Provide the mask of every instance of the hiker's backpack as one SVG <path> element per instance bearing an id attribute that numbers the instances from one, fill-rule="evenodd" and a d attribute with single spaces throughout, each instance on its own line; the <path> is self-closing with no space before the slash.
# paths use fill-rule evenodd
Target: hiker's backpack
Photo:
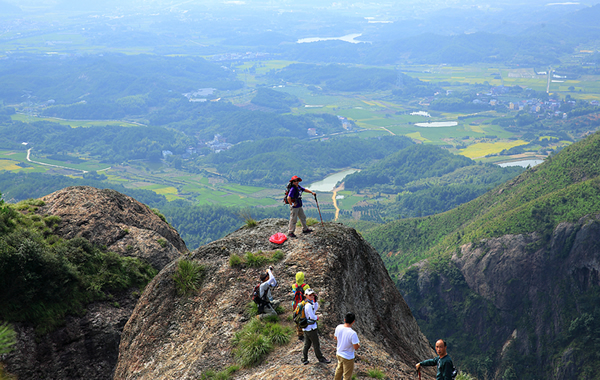
<path id="1" fill-rule="evenodd" d="M 307 302 L 308 301 L 301 301 L 297 306 L 294 311 L 294 315 L 293 318 L 295 323 L 301 328 L 306 328 L 308 325 L 308 320 L 306 317 L 305 310 L 305 306 Z"/>
<path id="2" fill-rule="evenodd" d="M 252 300 L 258 305 L 264 304 L 266 302 L 260 296 L 260 285 L 263 283 L 260 283 L 254 287 L 252 295 Z"/>
<path id="3" fill-rule="evenodd" d="M 293 185 L 292 184 L 290 181 L 286 187 L 286 189 L 284 195 L 283 201 L 285 204 L 289 204 L 288 201 L 288 194 Z"/>
<path id="4" fill-rule="evenodd" d="M 304 283 L 300 285 L 296 284 L 296 289 L 294 292 L 294 296 L 293 307 L 294 311 L 295 309 L 299 303 L 305 300 L 304 289 L 305 283 Z"/>

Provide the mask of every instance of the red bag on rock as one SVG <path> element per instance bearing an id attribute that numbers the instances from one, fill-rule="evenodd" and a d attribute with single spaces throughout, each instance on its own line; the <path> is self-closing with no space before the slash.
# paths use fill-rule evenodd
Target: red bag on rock
<path id="1" fill-rule="evenodd" d="M 287 237 L 285 234 L 281 233 L 276 233 L 269 238 L 269 241 L 276 244 L 280 244 L 284 243 L 287 239 Z"/>

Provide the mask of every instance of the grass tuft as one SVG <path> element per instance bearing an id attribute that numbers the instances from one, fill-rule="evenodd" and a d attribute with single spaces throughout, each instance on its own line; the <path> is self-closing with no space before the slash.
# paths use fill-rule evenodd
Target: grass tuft
<path id="1" fill-rule="evenodd" d="M 292 329 L 289 327 L 284 327 L 266 318 L 262 321 L 253 317 L 251 321 L 246 324 L 242 330 L 234 334 L 232 341 L 232 345 L 236 347 L 234 350 L 234 355 L 238 364 L 244 367 L 251 367 L 256 365 L 263 361 L 266 356 L 273 350 L 275 345 L 282 345 L 286 344 L 290 341 L 292 334 Z"/>
<path id="2" fill-rule="evenodd" d="M 243 257 L 236 254 L 235 253 L 230 256 L 229 263 L 230 267 L 261 267 L 268 264 L 272 264 L 282 260 L 285 256 L 282 251 L 278 250 L 271 252 L 264 252 L 259 250 L 257 253 L 247 252 Z"/>
<path id="3" fill-rule="evenodd" d="M 200 380 L 230 380 L 235 372 L 237 372 L 241 367 L 237 365 L 233 365 L 219 372 L 212 370 L 207 371 L 201 375 Z"/>
<path id="4" fill-rule="evenodd" d="M 183 259 L 179 261 L 177 270 L 173 277 L 178 295 L 185 296 L 190 294 L 199 290 L 204 274 L 205 267 L 197 263 L 190 260 Z"/>
<path id="5" fill-rule="evenodd" d="M 239 217 L 244 220 L 245 224 L 245 226 L 251 228 L 257 226 L 257 221 L 251 216 L 250 211 L 246 210 L 239 212 Z"/>
<path id="6" fill-rule="evenodd" d="M 13 348 L 12 346 L 16 344 L 16 334 L 12 327 L 6 323 L 2 323 L 4 324 L 0 324 L 0 355 L 5 354 L 11 352 Z"/>
<path id="7" fill-rule="evenodd" d="M 384 372 L 378 369 L 370 369 L 367 371 L 367 375 L 372 378 L 380 379 L 384 379 L 386 376 Z"/>

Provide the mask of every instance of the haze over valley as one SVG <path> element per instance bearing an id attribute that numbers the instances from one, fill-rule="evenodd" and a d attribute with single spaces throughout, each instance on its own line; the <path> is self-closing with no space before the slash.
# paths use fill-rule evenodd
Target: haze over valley
<path id="1" fill-rule="evenodd" d="M 339 222 L 356 229 L 379 253 L 393 281 L 405 298 L 426 338 L 432 343 L 442 333 L 455 342 L 453 355 L 473 379 L 591 378 L 599 361 L 582 352 L 586 336 L 598 331 L 599 311 L 592 306 L 599 286 L 591 264 L 598 253 L 578 241 L 594 234 L 598 212 L 595 198 L 598 129 L 600 121 L 600 3 L 529 1 L 387 1 L 381 2 L 261 1 L 22 1 L 0 0 L 0 191 L 3 210 L 15 209 L 34 219 L 24 222 L 7 210 L 0 232 L 8 237 L 12 228 L 34 228 L 40 198 L 72 186 L 97 200 L 80 186 L 114 190 L 144 204 L 179 234 L 189 250 L 202 249 L 256 220 L 290 217 L 283 199 L 285 186 L 294 174 L 303 178 L 302 185 L 319 193 L 304 198 L 309 224 Z M 574 272 L 556 273 L 565 286 L 552 288 L 554 296 L 569 289 L 576 312 L 565 312 L 567 302 L 554 309 L 538 294 L 521 295 L 500 276 L 479 277 L 488 269 L 474 259 L 477 254 L 494 256 L 502 244 L 517 257 L 558 255 Z M 425 293 L 445 300 L 444 312 L 457 326 L 457 331 L 435 325 L 441 317 L 422 301 Z M 516 315 L 536 312 L 528 306 L 535 305 L 554 316 L 555 324 Z M 136 284 L 149 281 L 156 274 L 141 263 Z M 129 257 L 134 245 L 114 244 L 119 253 Z M 507 292 L 524 302 L 513 305 L 499 295 Z M 542 348 L 544 339 L 559 339 L 556 349 Z M 543 372 L 525 370 L 528 361 L 538 363 Z M 0 321 L 17 322 L 14 314 L 0 314 Z M 51 230 L 38 232 L 52 245 Z M 54 218 L 43 225 L 50 229 L 60 227 Z M 140 238 L 127 223 L 131 240 Z M 454 298 L 438 290 L 447 285 Z M 527 283 L 522 288 L 535 289 L 539 284 Z M 502 267 L 511 276 L 524 275 Z"/>

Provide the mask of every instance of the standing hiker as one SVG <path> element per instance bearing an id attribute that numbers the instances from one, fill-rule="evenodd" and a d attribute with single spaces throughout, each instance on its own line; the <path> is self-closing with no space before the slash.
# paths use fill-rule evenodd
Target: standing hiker
<path id="1" fill-rule="evenodd" d="M 421 366 L 437 366 L 437 371 L 436 380 L 452 380 L 453 378 L 454 366 L 451 358 L 447 353 L 447 346 L 444 340 L 441 339 L 436 342 L 435 349 L 438 354 L 438 357 L 431 359 L 425 360 L 415 365 L 418 372 Z"/>
<path id="2" fill-rule="evenodd" d="M 342 380 L 342 374 L 343 376 L 343 380 L 351 380 L 354 367 L 355 350 L 357 350 L 360 346 L 357 333 L 351 328 L 355 321 L 355 316 L 352 312 L 348 312 L 345 316 L 344 323 L 337 326 L 335 330 L 334 337 L 337 342 L 337 349 L 336 354 L 338 362 L 335 374 L 334 380 Z"/>
<path id="3" fill-rule="evenodd" d="M 305 299 L 305 291 L 311 287 L 308 284 L 304 283 L 305 277 L 303 272 L 297 272 L 295 278 L 296 276 L 296 282 L 292 286 L 292 291 L 294 298 L 292 302 L 292 310 L 296 310 L 297 305 Z M 296 323 L 296 327 L 297 335 L 299 340 L 304 340 L 304 333 L 301 327 Z"/>
<path id="4" fill-rule="evenodd" d="M 262 319 L 267 316 L 277 315 L 275 308 L 279 305 L 280 301 L 273 301 L 273 298 L 271 294 L 271 289 L 277 286 L 277 282 L 272 272 L 273 267 L 271 265 L 266 273 L 262 273 L 260 276 L 261 283 L 259 287 L 258 302 L 258 318 Z"/>
<path id="5" fill-rule="evenodd" d="M 306 225 L 306 217 L 302 207 L 302 192 L 307 192 L 315 195 L 316 193 L 299 185 L 302 180 L 299 176 L 293 176 L 290 180 L 291 187 L 287 195 L 287 202 L 290 206 L 290 218 L 287 237 L 296 237 L 295 232 L 297 219 L 299 218 L 303 228 L 303 233 L 309 233 L 313 231 Z"/>
<path id="6" fill-rule="evenodd" d="M 318 318 L 315 314 L 319 307 L 317 294 L 310 288 L 305 291 L 306 302 L 305 309 L 305 314 L 308 324 L 303 329 L 305 337 L 304 342 L 302 363 L 306 365 L 309 363 L 308 356 L 308 352 L 312 344 L 313 345 L 315 354 L 319 362 L 328 364 L 332 362 L 323 356 L 320 347 L 317 322 Z"/>

